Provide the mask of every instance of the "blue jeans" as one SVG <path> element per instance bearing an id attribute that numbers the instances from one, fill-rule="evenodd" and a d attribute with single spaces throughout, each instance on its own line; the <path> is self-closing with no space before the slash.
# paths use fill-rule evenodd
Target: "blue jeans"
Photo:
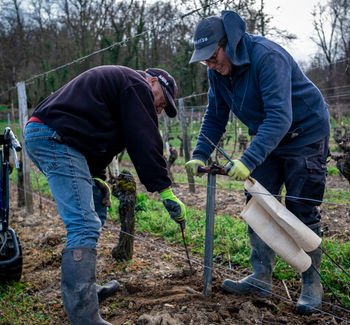
<path id="1" fill-rule="evenodd" d="M 285 202 L 287 209 L 299 218 L 302 222 L 308 226 L 319 222 L 321 218 L 320 212 L 317 207 L 320 205 L 323 198 L 325 188 L 327 171 L 328 144 L 329 136 L 315 143 L 291 150 L 287 151 L 278 148 L 269 155 L 264 162 L 253 171 L 251 176 L 264 186 L 270 193 L 278 195 L 283 183 L 286 188 L 286 197 Z M 307 198 L 312 200 L 306 200 L 301 198 Z"/>
<path id="2" fill-rule="evenodd" d="M 66 144 L 59 141 L 57 133 L 51 128 L 43 123 L 31 122 L 26 126 L 24 134 L 24 146 L 29 156 L 34 163 L 46 177 L 52 194 L 56 202 L 59 213 L 65 225 L 67 232 L 67 247 L 80 246 L 87 246 L 95 248 L 101 231 L 101 227 L 105 222 L 107 214 L 107 208 L 101 204 L 102 194 L 101 190 L 97 187 L 90 173 L 86 158 L 77 150 Z"/>

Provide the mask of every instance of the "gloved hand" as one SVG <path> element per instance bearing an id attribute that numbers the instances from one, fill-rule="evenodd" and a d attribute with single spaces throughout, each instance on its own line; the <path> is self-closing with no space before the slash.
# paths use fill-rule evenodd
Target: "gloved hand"
<path id="1" fill-rule="evenodd" d="M 185 165 L 185 168 L 188 174 L 194 176 L 201 176 L 204 174 L 199 174 L 198 171 L 198 167 L 201 166 L 201 167 L 205 167 L 205 163 L 201 160 L 197 159 L 191 159 L 193 160 L 189 160 Z"/>
<path id="2" fill-rule="evenodd" d="M 110 188 L 106 182 L 99 178 L 95 177 L 94 176 L 95 185 L 100 189 L 103 194 L 103 197 L 101 202 L 103 206 L 109 207 L 111 206 L 111 202 L 110 198 L 111 196 L 111 192 Z"/>
<path id="3" fill-rule="evenodd" d="M 182 229 L 185 229 L 185 225 L 186 209 L 184 204 L 175 196 L 170 188 L 159 193 L 163 201 L 163 203 L 169 214 L 172 219 L 181 225 Z"/>
<path id="4" fill-rule="evenodd" d="M 234 164 L 235 165 L 230 164 L 230 166 L 233 166 L 228 170 L 227 174 L 234 180 L 240 180 L 242 181 L 248 178 L 250 174 L 250 170 L 239 160 L 233 160 Z"/>

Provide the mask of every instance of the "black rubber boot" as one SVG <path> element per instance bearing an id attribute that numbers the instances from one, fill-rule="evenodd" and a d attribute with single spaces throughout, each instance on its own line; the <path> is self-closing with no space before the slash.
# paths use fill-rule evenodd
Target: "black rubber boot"
<path id="1" fill-rule="evenodd" d="M 95 267 L 96 269 L 96 249 L 84 246 L 64 248 L 62 254 L 61 277 L 61 288 L 63 303 L 70 322 L 73 325 L 102 325 L 111 324 L 103 320 L 100 316 L 98 310 L 99 306 L 97 292 Z"/>
<path id="2" fill-rule="evenodd" d="M 97 286 L 97 293 L 99 302 L 101 302 L 110 297 L 114 295 L 118 290 L 120 286 L 119 282 L 115 280 L 113 280 L 102 286 L 98 285 Z"/>
<path id="3" fill-rule="evenodd" d="M 251 252 L 250 261 L 254 273 L 239 281 L 234 281 L 227 279 L 223 282 L 222 287 L 224 291 L 238 295 L 253 293 L 261 297 L 268 297 L 272 291 L 272 272 L 275 256 L 274 251 L 260 239 L 260 237 L 248 226 L 248 230 L 251 246 Z"/>
<path id="4" fill-rule="evenodd" d="M 302 273 L 302 288 L 300 297 L 297 303 L 296 310 L 298 314 L 304 315 L 308 315 L 319 312 L 322 305 L 323 292 L 323 288 L 321 283 L 319 274 L 320 270 L 321 258 L 322 252 L 320 248 L 318 248 L 307 255 L 311 256 L 312 264 L 308 270 Z M 321 236 L 321 223 L 314 224 L 316 225 L 309 226 L 317 235 Z"/>

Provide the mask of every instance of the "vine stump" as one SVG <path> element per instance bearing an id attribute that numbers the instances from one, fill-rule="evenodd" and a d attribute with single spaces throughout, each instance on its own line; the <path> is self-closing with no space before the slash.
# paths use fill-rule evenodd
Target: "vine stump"
<path id="1" fill-rule="evenodd" d="M 121 231 L 118 245 L 112 249 L 112 256 L 118 261 L 123 261 L 132 259 L 133 255 L 133 249 L 135 225 L 135 218 L 134 218 L 136 199 L 136 183 L 131 173 L 127 170 L 123 170 L 120 175 L 116 179 L 115 184 L 112 185 L 112 195 L 119 199 L 119 215 L 121 223 Z"/>

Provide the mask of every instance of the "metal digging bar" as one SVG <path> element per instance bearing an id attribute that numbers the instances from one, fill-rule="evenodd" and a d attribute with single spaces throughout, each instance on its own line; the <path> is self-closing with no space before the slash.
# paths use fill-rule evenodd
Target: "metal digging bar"
<path id="1" fill-rule="evenodd" d="M 191 262 L 190 257 L 189 255 L 187 246 L 184 233 L 184 228 L 182 224 L 180 224 L 181 231 L 182 233 L 182 237 L 183 241 L 186 254 L 187 258 L 187 261 L 189 265 L 190 271 L 190 275 L 194 274 L 193 273 L 192 265 Z"/>
<path id="2" fill-rule="evenodd" d="M 213 255 L 214 229 L 214 216 L 215 206 L 216 184 L 216 174 L 227 175 L 226 171 L 224 167 L 213 164 L 214 165 L 203 167 L 199 167 L 198 170 L 199 173 L 207 173 L 208 175 L 207 193 L 206 216 L 206 225 L 205 246 L 204 269 L 204 285 L 203 294 L 207 295 L 211 294 L 212 290 L 212 277 Z"/>
<path id="3" fill-rule="evenodd" d="M 206 224 L 205 247 L 204 270 L 204 283 L 203 294 L 207 295 L 211 294 L 212 290 L 212 277 L 213 255 L 214 227 L 215 200 L 216 192 L 216 174 L 227 175 L 227 169 L 225 167 L 214 164 L 213 165 L 204 167 L 198 167 L 198 173 L 208 173 L 207 192 L 206 217 Z M 231 168 L 234 164 L 233 162 L 223 149 L 219 147 L 210 139 L 202 132 L 199 133 L 217 150 L 232 164 L 227 168 Z"/>

